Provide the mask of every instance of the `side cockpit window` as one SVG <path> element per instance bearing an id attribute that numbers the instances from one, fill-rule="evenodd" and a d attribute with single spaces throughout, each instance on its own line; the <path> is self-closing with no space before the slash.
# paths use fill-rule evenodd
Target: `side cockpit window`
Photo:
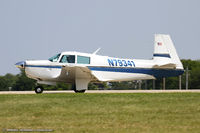
<path id="1" fill-rule="evenodd" d="M 80 64 L 90 64 L 90 57 L 82 56 L 77 56 L 77 63 Z"/>
<path id="2" fill-rule="evenodd" d="M 60 61 L 62 63 L 75 63 L 75 55 L 63 55 Z"/>

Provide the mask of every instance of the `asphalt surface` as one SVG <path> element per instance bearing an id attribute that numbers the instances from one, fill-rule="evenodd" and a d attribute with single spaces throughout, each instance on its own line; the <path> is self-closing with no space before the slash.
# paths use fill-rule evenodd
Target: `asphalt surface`
<path id="1" fill-rule="evenodd" d="M 200 93 L 200 89 L 198 90 L 88 90 L 84 93 L 183 93 L 185 92 Z M 35 92 L 33 91 L 0 91 L 0 94 L 35 94 Z M 44 91 L 43 93 L 49 94 L 54 93 L 75 93 L 74 91 L 70 90 L 66 90 L 62 91 Z"/>

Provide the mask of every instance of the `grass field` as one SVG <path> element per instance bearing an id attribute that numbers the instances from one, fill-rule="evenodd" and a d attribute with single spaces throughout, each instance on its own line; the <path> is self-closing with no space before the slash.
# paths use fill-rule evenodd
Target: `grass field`
<path id="1" fill-rule="evenodd" d="M 137 94 L 47 94 L 35 95 L 0 95 L 0 130 L 5 129 L 53 129 L 57 133 L 63 132 L 64 133 L 95 133 L 93 132 L 102 133 L 124 133 L 128 132 L 135 133 L 133 132 L 142 133 L 142 132 L 149 133 L 185 133 L 200 132 L 200 93 L 161 93 L 151 94 L 139 93 Z"/>

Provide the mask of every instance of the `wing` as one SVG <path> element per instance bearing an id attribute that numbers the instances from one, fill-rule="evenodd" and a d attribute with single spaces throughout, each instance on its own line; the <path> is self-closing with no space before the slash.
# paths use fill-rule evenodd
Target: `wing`
<path id="1" fill-rule="evenodd" d="M 62 69 L 60 74 L 59 79 L 63 79 L 61 80 L 66 81 L 75 82 L 73 81 L 77 78 L 81 79 L 85 79 L 86 78 L 91 80 L 92 81 L 97 81 L 99 80 L 95 77 L 87 66 L 78 66 L 73 64 L 71 65 L 66 65 L 62 66 Z"/>

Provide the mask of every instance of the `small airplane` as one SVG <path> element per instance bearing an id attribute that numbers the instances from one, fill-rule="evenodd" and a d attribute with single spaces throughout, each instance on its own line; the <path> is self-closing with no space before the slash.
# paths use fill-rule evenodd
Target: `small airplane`
<path id="1" fill-rule="evenodd" d="M 150 60 L 126 59 L 104 56 L 99 55 L 95 54 L 101 49 L 97 49 L 93 54 L 77 52 L 63 52 L 56 55 L 52 57 L 47 60 L 30 60 L 19 62 L 14 65 L 21 69 L 25 69 L 25 72 L 28 77 L 37 80 L 38 85 L 39 84 L 56 85 L 57 82 L 61 82 L 68 83 L 72 84 L 73 90 L 77 93 L 84 93 L 88 88 L 88 82 L 105 82 L 126 81 L 154 79 L 158 78 L 178 76 L 183 74 L 184 72 L 183 66 L 178 56 L 175 48 L 171 39 L 169 35 L 160 34 L 156 34 L 155 37 L 153 58 Z M 44 88 L 42 86 L 38 86 L 34 89 L 36 93 L 42 93 Z"/>

